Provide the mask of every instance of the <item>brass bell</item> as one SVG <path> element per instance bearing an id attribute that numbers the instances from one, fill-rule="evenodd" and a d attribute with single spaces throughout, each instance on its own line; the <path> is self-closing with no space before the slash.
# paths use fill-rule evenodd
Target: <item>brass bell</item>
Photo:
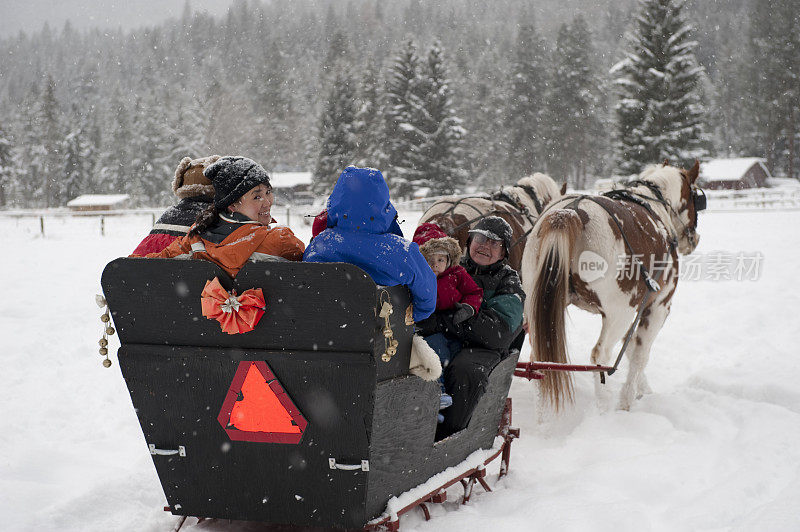
<path id="1" fill-rule="evenodd" d="M 396 353 L 396 347 L 394 346 L 389 346 L 391 347 L 387 348 L 387 353 L 390 357 L 395 355 Z"/>
<path id="2" fill-rule="evenodd" d="M 109 326 L 110 327 L 107 327 L 105 331 L 107 335 L 112 335 L 115 333 L 115 329 L 113 327 Z"/>
<path id="3" fill-rule="evenodd" d="M 110 319 L 110 315 L 109 317 L 108 313 L 104 313 L 100 318 L 102 322 L 107 323 Z"/>
<path id="4" fill-rule="evenodd" d="M 105 359 L 102 363 L 105 368 L 109 368 L 112 364 L 111 360 L 109 359 Z"/>
<path id="5" fill-rule="evenodd" d="M 391 356 L 387 353 L 384 353 L 381 357 L 382 361 L 384 362 L 388 362 L 391 360 Z"/>
<path id="6" fill-rule="evenodd" d="M 390 343 L 390 346 L 396 350 L 397 346 L 399 345 L 399 341 L 395 339 L 392 339 Z"/>
<path id="7" fill-rule="evenodd" d="M 411 303 L 407 308 L 405 313 L 404 320 L 405 325 L 409 326 L 414 324 L 413 315 L 413 307 Z"/>
<path id="8" fill-rule="evenodd" d="M 108 349 L 105 347 L 101 347 L 99 350 L 100 355 L 102 356 L 106 356 L 108 352 Z"/>
<path id="9" fill-rule="evenodd" d="M 107 339 L 103 338 L 102 337 L 99 341 L 100 348 L 101 347 L 105 347 L 109 344 L 108 343 Z"/>
<path id="10" fill-rule="evenodd" d="M 391 328 L 387 327 L 383 329 L 383 334 L 385 338 L 391 338 L 393 335 Z"/>

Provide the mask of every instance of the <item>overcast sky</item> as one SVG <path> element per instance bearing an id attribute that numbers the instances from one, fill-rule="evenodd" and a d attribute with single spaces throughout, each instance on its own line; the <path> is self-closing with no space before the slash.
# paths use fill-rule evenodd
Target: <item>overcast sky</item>
<path id="1" fill-rule="evenodd" d="M 41 29 L 46 20 L 53 30 L 60 31 L 67 19 L 71 20 L 74 28 L 83 29 L 91 27 L 131 29 L 155 24 L 171 17 L 179 17 L 186 0 L 0 0 L 0 37 L 8 37 L 22 30 L 29 34 Z M 215 15 L 223 15 L 233 0 L 188 0 L 194 10 L 203 10 Z"/>

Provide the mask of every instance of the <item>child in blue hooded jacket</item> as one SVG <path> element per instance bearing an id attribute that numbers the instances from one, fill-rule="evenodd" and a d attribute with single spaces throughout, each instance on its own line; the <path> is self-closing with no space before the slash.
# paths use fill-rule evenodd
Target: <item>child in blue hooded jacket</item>
<path id="1" fill-rule="evenodd" d="M 419 321 L 431 315 L 436 306 L 437 281 L 436 276 L 419 250 L 418 245 L 405 239 L 397 234 L 396 210 L 390 201 L 388 186 L 379 170 L 349 166 L 341 174 L 328 200 L 327 228 L 314 238 L 306 249 L 303 260 L 309 262 L 340 262 L 354 264 L 369 274 L 375 283 L 384 286 L 405 285 L 411 290 L 414 321 Z"/>

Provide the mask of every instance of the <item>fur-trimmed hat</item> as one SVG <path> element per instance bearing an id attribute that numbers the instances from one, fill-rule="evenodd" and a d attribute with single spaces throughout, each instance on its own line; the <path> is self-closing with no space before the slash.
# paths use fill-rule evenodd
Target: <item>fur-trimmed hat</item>
<path id="1" fill-rule="evenodd" d="M 221 158 L 217 155 L 212 155 L 207 157 L 192 159 L 185 157 L 181 160 L 175 172 L 172 184 L 172 188 L 176 196 L 182 199 L 190 197 L 204 196 L 209 198 L 213 198 L 215 193 L 211 180 L 206 177 L 203 173 L 206 168 Z"/>
<path id="2" fill-rule="evenodd" d="M 269 176 L 264 168 L 253 160 L 246 157 L 236 156 L 224 156 L 204 170 L 205 177 L 210 178 L 215 189 L 214 204 L 218 211 L 222 211 L 250 190 L 260 184 L 270 185 Z"/>
<path id="3" fill-rule="evenodd" d="M 412 240 L 419 245 L 420 251 L 425 259 L 430 261 L 433 255 L 438 254 L 444 254 L 448 256 L 450 266 L 458 264 L 461 254 L 461 249 L 457 240 L 448 236 L 438 225 L 428 222 L 420 225 L 416 230 Z"/>

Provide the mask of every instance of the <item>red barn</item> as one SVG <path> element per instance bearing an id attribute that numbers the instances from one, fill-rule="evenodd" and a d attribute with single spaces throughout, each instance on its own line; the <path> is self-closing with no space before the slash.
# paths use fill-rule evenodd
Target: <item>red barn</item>
<path id="1" fill-rule="evenodd" d="M 752 157 L 748 158 L 714 159 L 701 164 L 700 173 L 701 186 L 710 189 L 735 189 L 762 188 L 767 186 L 766 181 L 771 175 L 764 163 L 764 159 Z"/>

